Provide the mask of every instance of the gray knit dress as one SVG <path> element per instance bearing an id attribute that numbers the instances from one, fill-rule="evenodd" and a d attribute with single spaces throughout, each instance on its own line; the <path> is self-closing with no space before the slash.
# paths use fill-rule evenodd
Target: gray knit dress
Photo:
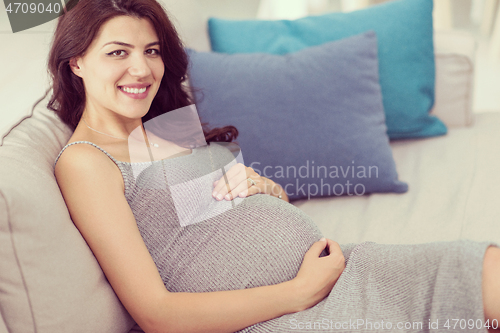
<path id="1" fill-rule="evenodd" d="M 322 235 L 311 219 L 295 206 L 272 196 L 260 194 L 229 202 L 224 200 L 219 202 L 211 197 L 213 182 L 222 176 L 221 168 L 235 164 L 233 153 L 217 144 L 192 149 L 191 154 L 149 163 L 128 163 L 118 161 L 101 148 L 90 142 L 78 141 L 65 146 L 80 143 L 91 144 L 105 153 L 116 163 L 123 175 L 126 199 L 131 207 L 141 234 L 167 289 L 172 292 L 206 292 L 249 288 L 280 283 L 295 278 L 305 253 Z M 416 245 L 381 245 L 370 242 L 341 245 L 346 261 L 346 267 L 328 297 L 310 309 L 250 326 L 240 332 L 309 332 L 320 331 L 343 332 L 485 332 L 481 285 L 483 257 L 489 244 L 462 240 L 453 242 L 441 242 Z"/>

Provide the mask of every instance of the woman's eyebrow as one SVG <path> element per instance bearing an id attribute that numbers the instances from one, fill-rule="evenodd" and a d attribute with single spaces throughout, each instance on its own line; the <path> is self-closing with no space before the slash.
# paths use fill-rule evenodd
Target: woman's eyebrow
<path id="1" fill-rule="evenodd" d="M 111 44 L 115 44 L 128 47 L 130 48 L 134 48 L 136 47 L 132 45 L 127 43 L 116 41 L 110 41 L 112 42 L 105 43 L 102 47 L 102 48 L 107 45 Z M 150 43 L 145 46 L 145 48 L 155 45 L 159 45 L 159 41 L 155 41 L 155 42 Z"/>

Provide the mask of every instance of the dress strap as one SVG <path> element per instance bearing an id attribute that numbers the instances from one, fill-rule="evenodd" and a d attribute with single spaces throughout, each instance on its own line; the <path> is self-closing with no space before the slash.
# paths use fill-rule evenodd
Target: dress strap
<path id="1" fill-rule="evenodd" d="M 95 147 L 100 150 L 108 156 L 119 168 L 121 170 L 119 163 L 116 159 L 103 149 L 95 144 L 91 142 L 87 141 L 76 141 L 69 144 L 68 144 L 64 147 L 62 149 L 58 155 L 55 161 L 53 166 L 55 167 L 56 164 L 61 155 L 66 148 L 70 146 L 75 144 L 84 143 L 89 144 Z"/>

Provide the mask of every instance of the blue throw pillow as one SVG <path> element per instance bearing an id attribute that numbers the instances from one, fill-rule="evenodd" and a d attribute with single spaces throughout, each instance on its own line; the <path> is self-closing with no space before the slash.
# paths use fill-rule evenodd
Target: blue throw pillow
<path id="1" fill-rule="evenodd" d="M 209 32 L 213 51 L 227 53 L 244 53 L 263 52 L 275 54 L 283 54 L 297 51 L 304 48 L 344 38 L 374 29 L 378 38 L 380 79 L 389 137 L 393 139 L 435 136 L 446 134 L 447 130 L 444 124 L 437 118 L 428 114 L 434 104 L 435 84 L 435 74 L 432 15 L 433 4 L 432 0 L 400 0 L 390 2 L 349 13 L 333 13 L 294 20 L 266 21 L 255 20 L 243 21 L 222 20 L 213 18 L 209 20 Z"/>
<path id="2" fill-rule="evenodd" d="M 245 165 L 252 167 L 256 172 L 273 180 L 281 185 L 292 200 L 317 196 L 348 195 L 360 195 L 375 192 L 407 192 L 407 184 L 399 181 L 387 135 L 378 74 L 377 41 L 374 31 L 286 55 L 256 54 L 239 54 L 233 55 L 188 51 L 190 62 L 189 76 L 201 120 L 215 127 L 230 125 L 236 126 L 240 134 L 237 141 L 241 149 Z"/>

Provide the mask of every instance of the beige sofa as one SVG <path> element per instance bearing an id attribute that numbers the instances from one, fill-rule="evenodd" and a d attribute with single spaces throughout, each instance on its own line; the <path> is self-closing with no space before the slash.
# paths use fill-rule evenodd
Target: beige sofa
<path id="1" fill-rule="evenodd" d="M 2 68 L 6 74 L 0 78 L 0 96 L 5 103 L 0 109 L 1 130 L 0 169 L 0 333 L 89 332 L 141 332 L 115 295 L 87 244 L 71 221 L 53 174 L 52 166 L 55 158 L 70 136 L 70 130 L 45 108 L 46 99 L 31 107 L 40 98 L 47 83 L 43 68 L 48 49 L 51 26 L 47 30 L 15 35 L 3 33 L 0 37 L 10 51 L 29 44 L 32 51 L 24 56 L 17 53 L 2 54 Z M 403 244 L 452 240 L 464 238 L 500 242 L 500 200 L 497 193 L 500 186 L 500 113 L 472 115 L 472 96 L 474 41 L 469 37 L 458 33 L 436 34 L 437 98 L 433 112 L 449 126 L 449 134 L 443 137 L 397 141 L 391 143 L 400 178 L 409 183 L 410 191 L 404 194 L 374 194 L 369 196 L 326 198 L 299 201 L 294 204 L 313 217 L 325 235 L 341 243 L 369 241 Z M 188 46 L 205 51 L 208 45 L 204 24 L 204 14 L 193 11 L 195 1 L 184 0 L 167 3 Z"/>

